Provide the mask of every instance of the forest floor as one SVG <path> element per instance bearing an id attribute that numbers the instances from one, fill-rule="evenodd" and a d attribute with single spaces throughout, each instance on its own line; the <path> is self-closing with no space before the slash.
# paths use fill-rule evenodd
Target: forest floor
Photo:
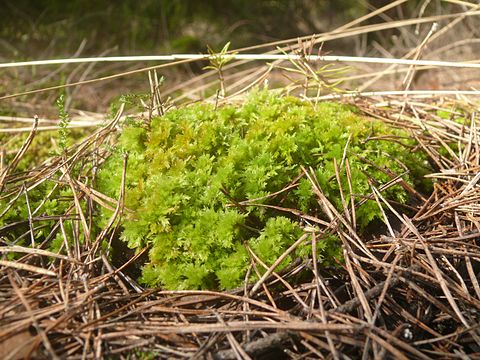
<path id="1" fill-rule="evenodd" d="M 452 2 L 446 11 L 438 3 L 432 15 L 421 6 L 412 18 L 396 20 L 386 16 L 389 5 L 334 30 L 315 35 L 258 45 L 255 49 L 234 49 L 240 54 L 247 52 L 303 55 L 292 60 L 258 61 L 232 60 L 220 66 L 212 61 L 153 64 L 85 64 L 3 69 L 1 102 L 2 118 L 0 266 L 0 357 L 4 359 L 39 358 L 204 358 L 208 359 L 299 358 L 421 358 L 480 358 L 480 224 L 478 218 L 480 156 L 478 119 L 478 40 L 479 4 Z M 111 152 L 120 130 L 129 118 L 147 119 L 176 107 L 200 101 L 216 105 L 240 104 L 251 88 L 265 85 L 314 104 L 326 100 L 352 104 L 364 115 L 406 130 L 428 157 L 432 170 L 425 178 L 432 183 L 432 192 L 425 195 L 403 183 L 401 177 L 392 178 L 392 183 L 405 185 L 414 201 L 406 215 L 386 201 L 374 186 L 366 201 L 375 201 L 385 212 L 384 227 L 367 237 L 355 227 L 355 205 L 336 209 L 319 190 L 317 202 L 326 215 L 315 231 L 306 229 L 304 235 L 315 244 L 316 231 L 327 231 L 340 238 L 344 260 L 335 267 L 319 267 L 316 257 L 296 261 L 278 273 L 271 264 L 257 282 L 231 291 L 145 289 L 133 275 L 150 248 L 124 253 L 125 258 L 113 261 L 104 245 L 118 239 L 123 212 L 123 190 L 118 199 L 109 198 L 95 189 L 96 169 Z M 365 62 L 312 62 L 307 55 L 328 54 L 347 38 Z M 97 206 L 108 206 L 114 214 L 97 234 L 90 233 Z M 48 185 L 70 189 L 56 199 L 35 199 L 35 189 Z M 367 62 L 372 57 L 418 60 L 408 65 Z M 5 216 L 22 201 L 22 219 Z M 30 203 L 36 201 L 51 210 L 36 214 Z M 384 44 L 374 40 L 364 46 L 367 36 L 388 39 Z M 421 59 L 451 62 L 425 65 Z M 51 232 L 45 232 L 45 221 L 55 224 Z M 370 25 L 367 21 L 380 14 L 381 21 Z M 62 213 L 55 213 L 57 201 L 62 204 Z M 57 253 L 49 245 L 57 239 Z"/>

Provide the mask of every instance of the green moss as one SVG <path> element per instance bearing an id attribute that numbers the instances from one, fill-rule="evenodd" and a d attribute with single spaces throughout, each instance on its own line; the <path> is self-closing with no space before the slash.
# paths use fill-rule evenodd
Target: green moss
<path id="1" fill-rule="evenodd" d="M 57 131 L 41 131 L 36 133 L 29 147 L 13 171 L 14 177 L 19 179 L 8 182 L 4 188 L 0 198 L 0 229 L 5 228 L 0 234 L 2 237 L 1 241 L 6 244 L 28 245 L 32 242 L 30 236 L 29 213 L 34 219 L 34 237 L 37 244 L 41 243 L 49 236 L 57 221 L 52 217 L 63 216 L 72 204 L 73 196 L 70 186 L 57 180 L 61 175 L 60 171 L 56 174 L 52 174 L 34 187 L 28 175 L 29 171 L 35 174 L 35 169 L 49 159 L 63 152 L 68 144 L 71 144 L 86 136 L 87 132 L 82 129 L 68 129 L 59 127 Z M 6 165 L 9 165 L 24 143 L 29 134 L 25 132 L 12 135 L 6 135 L 0 136 L 0 142 L 4 140 L 1 147 L 6 153 L 4 160 Z M 58 251 L 64 244 L 63 234 L 57 233 L 49 245 L 51 251 Z M 64 224 L 68 238 L 72 238 L 72 224 L 74 220 L 64 219 Z M 72 170 L 72 174 L 77 174 L 83 164 L 78 164 Z M 23 185 L 28 188 L 33 187 L 25 194 Z"/>
<path id="2" fill-rule="evenodd" d="M 369 176 L 381 185 L 389 181 L 389 177 L 362 159 L 400 174 L 405 172 L 398 160 L 410 167 L 414 176 L 421 176 L 425 162 L 422 155 L 414 154 L 400 143 L 367 139 L 381 134 L 406 135 L 361 116 L 352 107 L 335 103 L 321 103 L 314 106 L 292 97 L 284 97 L 269 91 L 255 91 L 242 106 L 229 105 L 216 109 L 212 106 L 200 103 L 174 110 L 152 121 L 149 130 L 139 124 L 127 126 L 120 138 L 118 150 L 106 162 L 98 177 L 98 188 L 110 196 L 118 198 L 122 171 L 122 151 L 128 152 L 126 206 L 135 212 L 125 221 L 122 237 L 132 249 L 150 246 L 149 261 L 143 271 L 142 281 L 151 286 L 162 285 L 170 289 L 231 288 L 242 284 L 251 261 L 245 243 L 269 266 L 302 234 L 298 219 L 286 213 L 263 207 L 238 205 L 241 201 L 257 199 L 281 190 L 301 173 L 301 166 L 312 167 L 323 192 L 337 208 L 341 208 L 338 184 L 335 180 L 334 158 L 340 165 L 347 142 L 354 194 L 370 194 Z M 294 208 L 324 218 L 308 180 L 302 177 L 297 188 L 275 197 L 259 200 L 254 203 Z M 368 202 L 357 210 L 357 222 L 362 229 L 381 214 L 376 203 Z M 328 261 L 339 254 L 339 243 L 327 237 L 318 243 L 319 257 Z M 397 185 L 384 192 L 389 199 L 404 203 L 408 195 Z M 296 257 L 309 254 L 307 244 L 285 260 L 281 267 L 286 265 Z M 344 191 L 349 188 L 343 168 L 341 180 Z M 105 209 L 102 221 L 107 220 L 111 213 Z M 351 201 L 347 190 L 346 201 Z M 410 144 L 406 137 L 400 140 Z"/>

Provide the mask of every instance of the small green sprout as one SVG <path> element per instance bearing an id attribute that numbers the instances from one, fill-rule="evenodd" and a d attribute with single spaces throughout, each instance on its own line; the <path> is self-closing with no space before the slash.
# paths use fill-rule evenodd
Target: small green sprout
<path id="1" fill-rule="evenodd" d="M 230 52 L 228 55 L 228 50 L 231 42 L 227 42 L 227 43 L 218 54 L 211 47 L 207 45 L 207 49 L 209 54 L 209 60 L 211 65 L 204 67 L 205 70 L 209 69 L 217 71 L 219 77 L 220 85 L 220 95 L 224 98 L 226 94 L 225 89 L 223 70 L 223 67 L 233 59 L 236 52 Z"/>
<path id="2" fill-rule="evenodd" d="M 69 130 L 68 128 L 71 120 L 65 108 L 65 95 L 62 93 L 56 101 L 56 105 L 58 110 L 60 122 L 59 120 L 59 146 L 62 152 L 66 150 L 68 143 Z"/>

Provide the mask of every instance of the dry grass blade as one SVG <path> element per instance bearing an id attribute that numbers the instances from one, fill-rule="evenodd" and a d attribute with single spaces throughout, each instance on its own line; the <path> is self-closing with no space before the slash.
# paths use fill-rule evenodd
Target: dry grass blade
<path id="1" fill-rule="evenodd" d="M 255 284 L 252 288 L 249 293 L 249 296 L 253 296 L 264 282 L 288 255 L 293 251 L 303 242 L 307 239 L 308 235 L 309 234 L 304 234 L 293 244 L 277 259 Z"/>
<path id="2" fill-rule="evenodd" d="M 57 276 L 56 272 L 39 267 L 26 264 L 15 261 L 0 260 L 0 266 L 1 266 L 23 270 L 34 273 L 42 275 L 46 275 L 55 277 Z"/>
<path id="3" fill-rule="evenodd" d="M 39 117 L 35 116 L 33 126 L 31 130 L 29 135 L 18 152 L 8 166 L 2 170 L 0 174 L 0 194 L 3 190 L 5 185 L 5 178 L 14 170 L 25 153 L 31 144 L 36 133 L 38 124 L 38 118 Z"/>
<path id="4" fill-rule="evenodd" d="M 0 246 L 0 253 L 23 253 L 39 255 L 44 256 L 61 259 L 73 262 L 80 265 L 82 263 L 70 257 L 61 254 L 55 253 L 41 249 L 32 248 L 13 245 L 15 246 Z"/>

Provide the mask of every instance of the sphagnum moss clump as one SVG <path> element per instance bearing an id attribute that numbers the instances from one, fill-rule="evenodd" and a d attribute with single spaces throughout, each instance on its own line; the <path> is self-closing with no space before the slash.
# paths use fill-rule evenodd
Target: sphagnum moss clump
<path id="1" fill-rule="evenodd" d="M 129 152 L 125 206 L 134 212 L 124 221 L 122 237 L 132 249 L 150 246 L 149 261 L 143 270 L 142 281 L 151 286 L 161 285 L 168 289 L 231 288 L 241 285 L 251 263 L 246 244 L 269 266 L 303 233 L 298 220 L 289 214 L 264 207 L 238 205 L 243 201 L 257 199 L 281 190 L 301 174 L 301 167 L 312 167 L 323 192 L 334 205 L 341 208 L 338 184 L 335 179 L 334 158 L 340 164 L 346 147 L 350 165 L 353 194 L 371 194 L 368 175 L 382 185 L 392 179 L 362 159 L 399 174 L 404 173 L 401 162 L 413 171 L 404 179 L 410 181 L 409 176 L 419 176 L 424 162 L 422 156 L 411 152 L 405 145 L 412 145 L 406 139 L 396 142 L 367 140 L 381 134 L 400 134 L 382 123 L 360 116 L 351 106 L 335 103 L 310 104 L 293 97 L 283 97 L 270 91 L 253 91 L 242 106 L 227 105 L 216 109 L 211 105 L 200 103 L 167 112 L 164 116 L 153 119 L 149 128 L 141 124 L 129 124 L 122 132 L 117 149 L 99 173 L 98 188 L 110 196 L 118 197 L 122 172 L 123 152 Z M 297 187 L 278 196 L 265 198 L 255 203 L 276 205 L 322 216 L 309 180 L 303 177 Z M 381 214 L 377 204 L 370 200 L 356 210 L 357 223 L 362 229 Z M 339 243 L 331 237 L 318 243 L 319 257 L 327 261 L 340 254 Z M 408 196 L 400 186 L 389 187 L 384 194 L 389 199 L 404 203 Z M 283 267 L 295 257 L 309 252 L 306 244 L 285 260 Z M 341 172 L 342 189 L 349 189 L 344 168 Z M 105 209 L 104 220 L 111 214 Z"/>

